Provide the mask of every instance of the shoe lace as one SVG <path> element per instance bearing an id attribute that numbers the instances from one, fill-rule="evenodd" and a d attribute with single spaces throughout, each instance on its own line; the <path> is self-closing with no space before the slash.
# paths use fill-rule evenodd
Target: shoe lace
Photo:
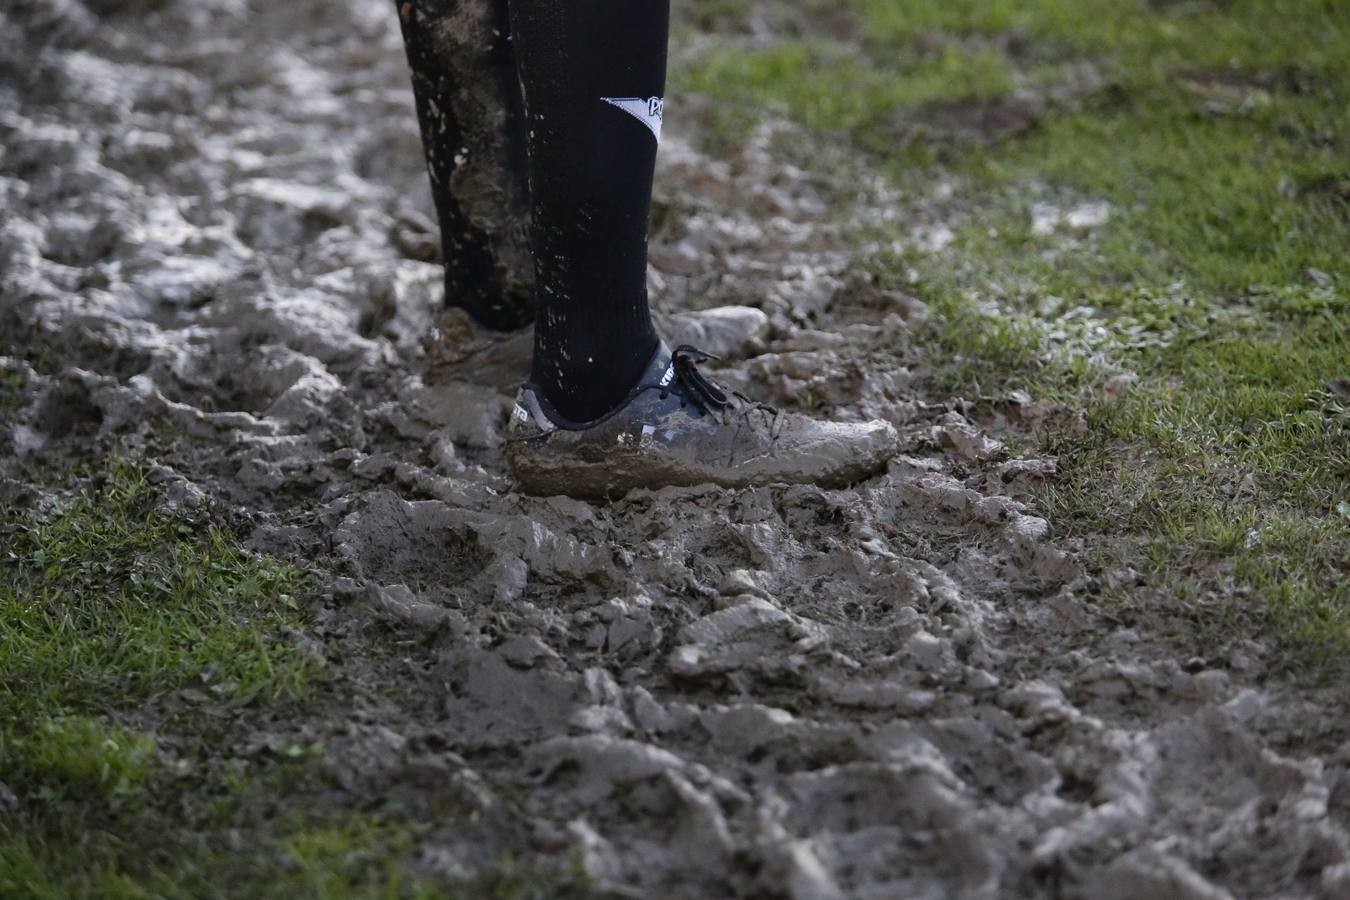
<path id="1" fill-rule="evenodd" d="M 737 391 L 730 391 L 706 377 L 698 368 L 699 363 L 717 360 L 721 357 L 685 343 L 677 347 L 671 354 L 675 375 L 674 380 L 661 388 L 660 398 L 664 399 L 673 391 L 678 391 L 682 400 L 691 400 L 703 413 L 726 412 L 733 406 L 732 398 L 739 400 L 743 415 L 756 410 L 776 416 L 778 411 L 772 406 L 756 401 Z"/>

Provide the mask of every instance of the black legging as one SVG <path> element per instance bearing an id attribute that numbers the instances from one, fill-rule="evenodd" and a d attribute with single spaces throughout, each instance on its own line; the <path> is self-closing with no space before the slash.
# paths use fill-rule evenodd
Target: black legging
<path id="1" fill-rule="evenodd" d="M 527 325 L 534 318 L 533 263 L 528 250 L 529 199 L 527 181 L 524 114 L 505 0 L 398 0 L 397 4 L 435 206 L 439 217 L 446 274 L 446 304 L 464 308 L 477 321 L 493 330 L 510 331 Z"/>
<path id="2" fill-rule="evenodd" d="M 523 210 L 529 209 L 536 344 L 531 380 L 563 416 L 581 423 L 605 414 L 624 398 L 657 346 L 646 295 L 646 249 L 652 182 L 663 110 L 670 0 L 407 0 L 399 6 L 446 252 L 447 302 L 464 307 L 485 326 L 515 328 L 530 318 L 521 297 L 522 279 L 513 264 L 518 238 L 492 230 L 516 228 Z M 528 190 L 520 182 L 521 134 L 528 149 Z"/>

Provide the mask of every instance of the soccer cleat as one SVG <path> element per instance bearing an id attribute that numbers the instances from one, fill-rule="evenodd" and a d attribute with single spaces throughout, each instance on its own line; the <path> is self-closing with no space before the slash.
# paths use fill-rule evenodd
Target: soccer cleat
<path id="1" fill-rule="evenodd" d="M 509 332 L 492 331 L 478 324 L 462 308 L 450 307 L 441 314 L 425 341 L 426 361 L 424 380 L 429 384 L 463 381 L 507 392 L 513 391 L 528 374 L 533 350 L 533 329 L 528 327 Z M 703 311 L 653 315 L 657 329 L 675 344 L 696 344 L 724 356 L 743 355 L 756 347 L 768 331 L 768 318 L 761 310 L 745 306 L 727 306 Z"/>
<path id="2" fill-rule="evenodd" d="M 846 486 L 880 472 L 899 447 L 895 429 L 887 422 L 845 423 L 818 421 L 805 416 L 782 412 L 720 387 L 701 373 L 697 365 L 711 356 L 686 344 L 672 352 L 662 343 L 623 406 L 599 420 L 585 424 L 568 423 L 553 412 L 539 392 L 528 384 L 521 390 L 507 435 L 506 456 L 520 492 L 594 499 L 619 497 L 631 489 L 706 484 L 741 487 L 783 483 L 809 483 L 829 488 Z"/>

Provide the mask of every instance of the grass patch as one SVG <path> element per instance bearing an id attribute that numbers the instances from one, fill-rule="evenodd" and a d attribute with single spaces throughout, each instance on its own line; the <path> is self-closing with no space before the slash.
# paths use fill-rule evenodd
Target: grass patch
<path id="1" fill-rule="evenodd" d="M 1086 434 L 1044 436 L 1061 458 L 1061 477 L 1041 499 L 1058 529 L 1110 549 L 1103 563 L 1142 569 L 1158 594 L 1177 600 L 1220 596 L 1301 649 L 1290 662 L 1325 662 L 1350 649 L 1350 424 L 1350 274 L 1344 263 L 1350 240 L 1350 68 L 1350 14 L 1331 0 L 1241 0 L 1189 3 L 1029 0 L 851 0 L 857 39 L 829 39 L 797 32 L 743 54 L 735 42 L 697 57 L 683 83 L 748 108 L 771 107 L 813 127 L 841 134 L 881 164 L 925 216 L 939 215 L 955 236 L 943 250 L 885 254 L 867 263 L 869 278 L 919 294 L 937 314 L 928 337 L 933 389 L 970 395 L 1027 388 L 1033 395 L 1088 406 Z M 1017 89 L 1046 97 L 1032 123 L 975 136 L 952 130 L 940 154 L 919 155 L 895 134 L 894 123 L 943 105 L 954 111 Z M 1125 369 L 1140 377 L 1123 399 L 1102 393 L 1106 380 Z M 1069 214 L 1082 206 L 1095 211 L 1089 226 L 1077 225 Z M 904 216 L 887 242 L 908 238 Z M 949 191 L 932 206 L 931 186 L 938 182 Z"/>
<path id="2" fill-rule="evenodd" d="M 192 897 L 425 898 L 559 896 L 557 877 L 509 860 L 488 861 L 472 876 L 430 875 L 416 870 L 420 843 L 438 823 L 419 820 L 395 803 L 386 810 L 345 794 L 329 775 L 323 745 L 296 746 L 267 754 L 241 749 L 248 736 L 281 720 L 333 714 L 327 672 L 289 636 L 303 625 L 307 581 L 295 568 L 246 551 L 229 531 L 187 521 L 163 507 L 161 494 L 136 463 L 113 462 L 93 489 L 47 512 L 7 509 L 0 556 L 0 835 L 0 896 L 17 900 Z"/>
<path id="3" fill-rule="evenodd" d="M 299 816 L 283 827 L 269 822 L 253 829 L 248 845 L 212 846 L 201 840 L 179 840 L 176 857 L 153 852 L 156 838 L 133 831 L 119 849 L 129 855 L 152 844 L 151 862 L 142 861 L 135 869 L 110 862 L 111 839 L 81 842 L 80 851 L 89 855 L 77 860 L 21 837 L 0 845 L 0 891 L 14 900 L 49 900 L 123 898 L 231 898 L 282 897 L 310 900 L 403 900 L 531 900 L 579 894 L 560 892 L 556 878 L 509 859 L 498 860 L 469 879 L 409 873 L 419 838 L 426 828 L 369 814 L 345 814 L 303 823 Z"/>
<path id="4" fill-rule="evenodd" d="M 305 586 L 297 569 L 245 553 L 230 535 L 213 526 L 198 526 L 155 510 L 156 494 L 135 465 L 115 463 L 99 493 L 77 497 L 49 519 L 23 512 L 0 557 L 0 664 L 7 676 L 0 686 L 0 712 L 9 720 L 57 711 L 95 714 L 136 704 L 156 694 L 193 686 L 232 703 L 300 694 L 319 672 L 314 660 L 290 641 L 277 637 L 279 628 L 298 622 L 296 594 Z"/>
<path id="5" fill-rule="evenodd" d="M 814 128 L 860 131 L 884 125 L 885 115 L 895 107 L 956 99 L 982 99 L 1006 94 L 1015 88 L 1011 67 L 1005 58 L 988 50 L 949 45 L 929 58 L 917 59 L 901 70 L 872 66 L 847 44 L 807 39 L 781 43 L 765 49 L 719 48 L 708 53 L 700 68 L 684 77 L 682 88 L 727 98 L 752 107 L 776 106 L 803 123 Z"/>
<path id="6" fill-rule="evenodd" d="M 10 369 L 0 369 L 0 411 L 11 411 L 20 407 L 24 401 L 23 390 L 27 382 L 26 376 L 22 371 Z"/>
<path id="7" fill-rule="evenodd" d="M 162 892 L 139 881 L 182 850 L 179 838 L 189 820 L 168 815 L 176 800 L 177 770 L 158 752 L 155 737 L 116 722 L 152 717 L 181 744 L 201 740 L 199 716 L 179 722 L 156 701 L 189 688 L 201 698 L 189 707 L 238 708 L 253 701 L 300 697 L 321 675 L 320 665 L 280 632 L 301 623 L 296 597 L 306 589 L 303 577 L 292 567 L 246 553 L 228 533 L 216 527 L 194 525 L 161 510 L 158 493 L 135 464 L 114 461 L 97 491 L 84 493 L 48 514 L 10 509 L 0 559 L 0 773 L 15 808 L 0 815 L 0 894 L 7 896 L 152 896 Z"/>

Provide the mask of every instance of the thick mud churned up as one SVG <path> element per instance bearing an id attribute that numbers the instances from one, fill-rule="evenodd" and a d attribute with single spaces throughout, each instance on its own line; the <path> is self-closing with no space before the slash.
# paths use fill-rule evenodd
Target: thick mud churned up
<path id="1" fill-rule="evenodd" d="M 392 794 L 441 818 L 419 856 L 427 870 L 468 872 L 502 854 L 584 868 L 598 890 L 634 896 L 781 896 L 800 898 L 1350 896 L 1350 837 L 1343 809 L 1347 756 L 1307 757 L 1282 723 L 1304 712 L 1253 687 L 1262 652 L 1231 660 L 1173 660 L 1142 632 L 1113 625 L 1084 605 L 1078 546 L 1055 541 L 1027 491 L 1055 462 L 1012 454 L 990 430 L 1045 414 L 1024 398 L 971 402 L 920 391 L 922 304 L 847 277 L 859 249 L 832 226 L 810 176 L 774 161 L 787 126 L 768 127 L 732 158 L 711 160 L 695 149 L 674 98 L 662 157 L 651 287 L 663 310 L 745 304 L 768 313 L 768 331 L 718 376 L 771 402 L 854 420 L 887 418 L 906 442 L 887 472 L 849 490 L 696 488 L 635 493 L 610 505 L 513 495 L 500 455 L 509 398 L 479 387 L 423 381 L 423 340 L 441 296 L 439 268 L 414 258 L 431 209 L 393 4 L 201 0 L 97 17 L 70 1 L 14 14 L 0 31 L 0 311 L 5 371 L 23 373 L 27 386 L 0 433 L 2 490 L 44 500 L 23 478 L 27 461 L 90 461 L 114 447 L 151 458 L 173 504 L 226 511 L 258 549 L 305 562 L 326 588 L 309 641 L 358 631 L 380 635 L 381 662 L 334 659 L 353 678 L 396 678 L 409 705 L 365 692 L 341 715 L 295 724 L 357 804 Z M 887 215 L 895 199 L 863 183 L 855 218 Z"/>

